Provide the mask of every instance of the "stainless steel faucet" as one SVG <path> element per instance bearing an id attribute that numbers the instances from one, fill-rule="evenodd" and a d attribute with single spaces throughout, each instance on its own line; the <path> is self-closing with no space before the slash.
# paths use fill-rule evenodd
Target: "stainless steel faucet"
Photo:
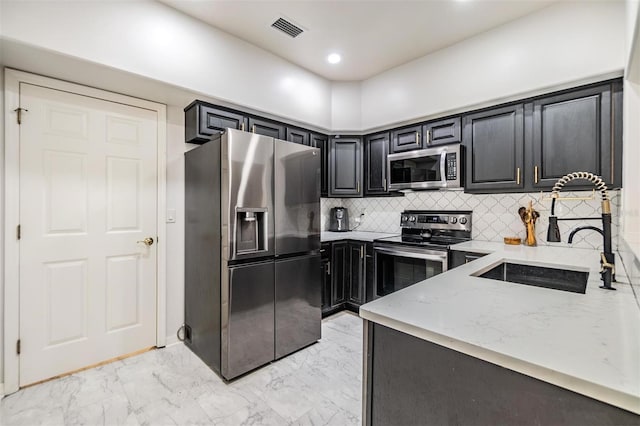
<path id="1" fill-rule="evenodd" d="M 574 172 L 564 176 L 557 181 L 553 188 L 551 214 L 549 218 L 549 226 L 547 236 L 547 241 L 552 242 L 561 242 L 560 231 L 558 225 L 558 220 L 570 220 L 555 217 L 555 202 L 559 197 L 559 193 L 566 184 L 571 181 L 577 179 L 586 180 L 594 184 L 601 195 L 601 210 L 602 229 L 592 226 L 584 226 L 576 228 L 570 233 L 568 241 L 571 244 L 576 233 L 585 230 L 592 230 L 600 233 L 603 237 L 603 252 L 601 252 L 600 260 L 601 270 L 600 268 L 601 279 L 604 283 L 601 288 L 609 290 L 616 290 L 611 286 L 611 282 L 615 280 L 615 256 L 612 251 L 611 230 L 611 215 L 610 200 L 608 194 L 608 188 L 602 179 L 598 176 L 592 173 L 584 172 Z M 571 220 L 580 219 L 585 219 L 589 220 L 595 218 L 571 218 Z"/>

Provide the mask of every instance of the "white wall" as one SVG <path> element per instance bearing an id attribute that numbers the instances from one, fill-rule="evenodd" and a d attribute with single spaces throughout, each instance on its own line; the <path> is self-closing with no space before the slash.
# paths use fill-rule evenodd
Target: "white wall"
<path id="1" fill-rule="evenodd" d="M 332 82 L 331 125 L 331 129 L 337 133 L 343 131 L 350 131 L 362 129 L 361 100 L 361 82 Z"/>
<path id="2" fill-rule="evenodd" d="M 637 1 L 627 1 L 627 21 L 625 61 L 628 66 L 625 74 L 624 93 L 623 174 L 622 220 L 623 224 L 622 236 L 628 244 L 636 257 L 640 260 L 640 169 L 638 165 L 640 161 L 640 29 L 640 10 Z"/>
<path id="3" fill-rule="evenodd" d="M 117 2 L 25 1 L 4 0 L 0 27 L 4 38 L 47 49 L 62 54 L 83 59 L 164 82 L 260 111 L 264 111 L 323 128 L 330 128 L 331 86 L 329 81 L 239 39 L 176 11 L 162 4 L 151 1 Z"/>
<path id="4" fill-rule="evenodd" d="M 4 205 L 5 201 L 4 192 L 4 118 L 4 70 L 2 66 L 2 43 L 0 40 L 0 132 L 0 384 L 4 383 L 4 365 L 3 358 L 4 350 L 3 346 L 4 342 L 4 240 Z M 1 384 L 0 386 L 0 397 L 3 393 Z"/>
<path id="5" fill-rule="evenodd" d="M 615 73 L 619 75 L 624 67 L 624 2 L 564 2 L 550 7 L 373 77 L 362 83 L 362 125 L 368 129 L 425 117 L 438 116 L 537 92 Z"/>

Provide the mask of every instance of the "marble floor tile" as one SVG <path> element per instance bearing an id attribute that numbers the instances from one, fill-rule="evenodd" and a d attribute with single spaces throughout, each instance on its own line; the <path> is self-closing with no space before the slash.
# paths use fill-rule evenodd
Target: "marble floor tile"
<path id="1" fill-rule="evenodd" d="M 21 390 L 0 400 L 0 424 L 4 426 L 23 425 L 290 425 L 356 425 L 361 423 L 362 355 L 362 320 L 354 314 L 343 312 L 322 321 L 322 339 L 317 343 L 226 384 L 185 346 L 180 344 L 146 353 Z"/>

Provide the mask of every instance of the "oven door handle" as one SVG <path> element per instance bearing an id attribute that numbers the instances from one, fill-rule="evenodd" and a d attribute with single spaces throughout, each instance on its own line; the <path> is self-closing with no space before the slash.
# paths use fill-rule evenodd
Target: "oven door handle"
<path id="1" fill-rule="evenodd" d="M 447 252 L 443 252 L 431 251 L 427 252 L 421 251 L 412 251 L 404 250 L 392 249 L 381 247 L 374 247 L 375 252 L 379 253 L 412 258 L 430 260 L 437 260 L 446 263 L 447 259 Z"/>

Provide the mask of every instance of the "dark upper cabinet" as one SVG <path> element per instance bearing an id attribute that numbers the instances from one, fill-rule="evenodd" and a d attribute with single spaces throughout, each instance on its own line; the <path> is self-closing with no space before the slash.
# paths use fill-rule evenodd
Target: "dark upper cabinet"
<path id="1" fill-rule="evenodd" d="M 374 196 L 388 194 L 387 185 L 387 157 L 388 153 L 390 136 L 389 132 L 385 132 L 367 136 L 364 143 L 364 192 L 365 196 L 370 195 Z"/>
<path id="2" fill-rule="evenodd" d="M 349 246 L 347 242 L 336 242 L 331 244 L 332 249 L 331 262 L 331 307 L 334 307 L 345 302 L 346 298 L 345 289 L 349 279 L 349 271 L 350 269 L 348 264 L 349 256 Z"/>
<path id="3" fill-rule="evenodd" d="M 302 129 L 291 127 L 286 127 L 286 139 L 287 141 L 309 146 L 310 139 L 309 132 Z"/>
<path id="4" fill-rule="evenodd" d="M 612 118 L 612 112 L 616 110 L 613 100 L 615 96 L 612 90 L 612 84 L 605 84 L 584 89 L 542 98 L 535 100 L 532 105 L 532 127 L 531 132 L 533 159 L 528 171 L 531 175 L 528 179 L 534 189 L 544 189 L 551 188 L 557 180 L 566 174 L 577 171 L 586 171 L 601 176 L 610 187 L 621 186 L 612 165 L 615 154 L 621 149 L 620 138 L 613 137 L 616 120 Z M 585 180 L 568 183 L 567 187 L 591 187 Z"/>
<path id="5" fill-rule="evenodd" d="M 286 135 L 285 126 L 277 122 L 255 117 L 249 117 L 248 124 L 248 129 L 250 132 L 279 139 L 284 140 Z"/>
<path id="6" fill-rule="evenodd" d="M 331 138 L 329 144 L 329 197 L 362 197 L 362 140 L 358 137 L 342 137 L 340 138 Z"/>
<path id="7" fill-rule="evenodd" d="M 348 246 L 350 259 L 349 286 L 349 302 L 359 305 L 363 304 L 365 301 L 365 257 L 366 243 L 360 242 L 349 242 Z"/>
<path id="8" fill-rule="evenodd" d="M 466 159 L 465 192 L 496 192 L 506 190 L 521 190 L 525 187 L 523 183 L 524 167 L 524 108 L 522 104 L 505 106 L 463 116 L 463 139 Z"/>
<path id="9" fill-rule="evenodd" d="M 219 107 L 209 105 L 200 101 L 196 101 L 185 108 L 185 142 L 190 143 L 201 144 L 209 141 L 211 136 L 219 133 L 226 128 L 230 128 L 244 130 L 248 129 L 248 119 L 245 115 Z"/>
<path id="10" fill-rule="evenodd" d="M 315 133 L 310 133 L 309 142 L 310 140 L 310 146 L 320 149 L 321 161 L 321 196 L 324 197 L 328 196 L 328 182 L 329 168 L 328 163 L 329 159 L 329 155 L 328 136 Z"/>
<path id="11" fill-rule="evenodd" d="M 391 132 L 391 141 L 390 152 L 395 153 L 409 151 L 423 148 L 422 133 L 422 125 L 415 125 L 413 126 L 405 127 L 400 129 L 396 129 Z"/>
<path id="12" fill-rule="evenodd" d="M 462 142 L 461 141 L 461 117 L 454 117 L 430 122 L 423 125 L 423 128 L 424 148 L 429 148 L 435 146 Z"/>

